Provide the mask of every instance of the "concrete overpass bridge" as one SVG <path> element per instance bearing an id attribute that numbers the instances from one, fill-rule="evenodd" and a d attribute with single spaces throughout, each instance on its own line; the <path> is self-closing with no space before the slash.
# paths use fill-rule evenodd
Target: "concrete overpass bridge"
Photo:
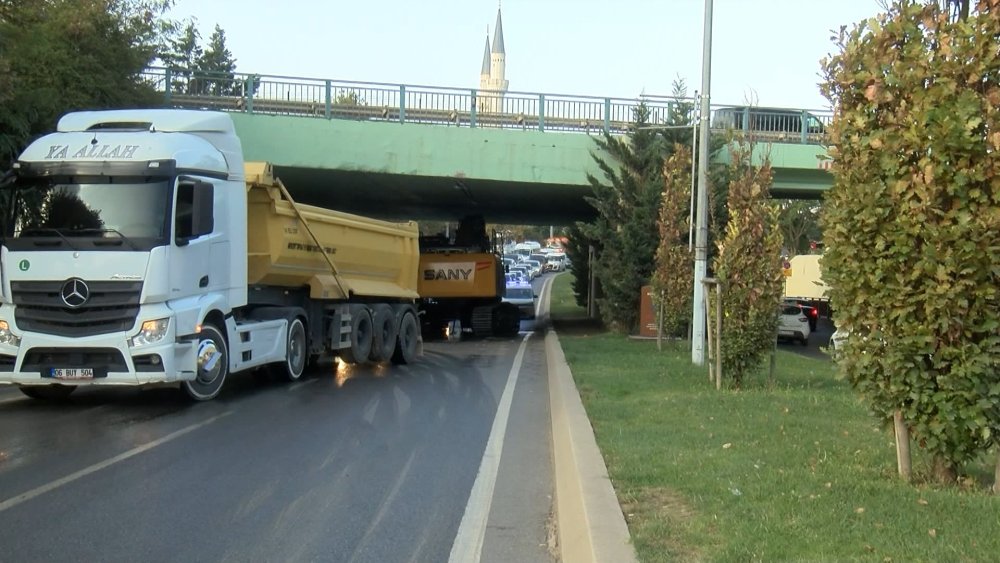
<path id="1" fill-rule="evenodd" d="M 351 212 L 390 218 L 449 220 L 480 213 L 493 223 L 561 225 L 593 217 L 593 210 L 583 199 L 591 193 L 586 174 L 602 177 L 591 153 L 602 156 L 593 139 L 606 131 L 615 135 L 628 133 L 635 107 L 645 101 L 653 124 L 664 123 L 670 114 L 694 118 L 695 100 L 648 96 L 635 100 L 511 92 L 504 94 L 500 113 L 477 113 L 477 102 L 496 93 L 445 88 L 239 74 L 223 76 L 184 76 L 162 69 L 150 69 L 144 76 L 164 97 L 165 106 L 223 109 L 231 114 L 248 160 L 268 160 L 298 200 Z M 828 113 L 783 109 L 784 122 L 743 119 L 742 124 L 757 126 L 758 153 L 769 152 L 775 174 L 774 195 L 781 197 L 818 198 L 832 180 L 822 165 L 821 133 L 811 123 L 829 121 Z M 725 148 L 717 158 L 727 159 Z M 721 127 L 712 134 L 727 134 Z"/>

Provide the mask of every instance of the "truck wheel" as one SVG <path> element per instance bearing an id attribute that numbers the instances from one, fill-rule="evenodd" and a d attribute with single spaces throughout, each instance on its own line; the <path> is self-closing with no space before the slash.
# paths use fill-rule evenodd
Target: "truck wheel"
<path id="1" fill-rule="evenodd" d="M 373 343 L 370 355 L 370 359 L 375 362 L 389 361 L 392 357 L 396 346 L 398 328 L 395 313 L 388 304 L 379 304 L 373 308 Z"/>
<path id="2" fill-rule="evenodd" d="M 199 335 L 199 339 L 197 357 L 196 376 L 194 380 L 181 382 L 181 387 L 190 398 L 199 401 L 205 401 L 210 400 L 217 396 L 221 389 L 228 372 L 228 348 L 222 332 L 213 324 L 205 323 Z"/>
<path id="3" fill-rule="evenodd" d="M 394 350 L 391 359 L 394 364 L 408 364 L 413 362 L 416 357 L 417 350 L 420 333 L 417 323 L 412 313 L 408 312 L 403 314 L 400 322 Z"/>
<path id="4" fill-rule="evenodd" d="M 350 364 L 358 364 L 367 361 L 371 353 L 373 341 L 373 320 L 367 307 L 360 306 L 351 308 L 351 323 L 350 346 L 340 350 L 340 356 L 342 360 Z"/>
<path id="5" fill-rule="evenodd" d="M 42 386 L 21 386 L 20 389 L 23 394 L 33 399 L 51 401 L 58 401 L 65 400 L 72 393 L 76 390 L 76 386 L 56 385 L 46 385 Z"/>
<path id="6" fill-rule="evenodd" d="M 308 344 L 305 327 L 300 317 L 293 319 L 288 328 L 286 347 L 286 359 L 284 363 L 280 364 L 275 364 L 274 367 L 279 368 L 281 376 L 290 381 L 296 381 L 300 379 L 305 369 L 309 355 L 308 352 Z"/>

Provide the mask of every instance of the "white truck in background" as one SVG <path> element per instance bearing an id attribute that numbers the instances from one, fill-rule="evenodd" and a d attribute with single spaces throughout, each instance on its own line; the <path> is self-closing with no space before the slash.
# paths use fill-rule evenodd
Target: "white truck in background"
<path id="1" fill-rule="evenodd" d="M 177 384 L 196 401 L 216 397 L 228 374 L 267 366 L 293 381 L 301 377 L 308 361 L 328 353 L 348 362 L 411 362 L 418 353 L 420 330 L 417 315 L 418 230 L 415 223 L 391 223 L 295 203 L 267 164 L 244 164 L 240 141 L 229 116 L 220 112 L 180 110 L 123 110 L 70 113 L 60 120 L 56 131 L 30 144 L 0 184 L 0 204 L 3 244 L 0 253 L 0 384 L 14 384 L 32 398 L 58 399 L 85 385 Z"/>

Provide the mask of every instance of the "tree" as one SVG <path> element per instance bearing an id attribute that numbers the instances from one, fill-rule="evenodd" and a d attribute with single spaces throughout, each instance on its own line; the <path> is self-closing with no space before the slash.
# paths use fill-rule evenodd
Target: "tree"
<path id="1" fill-rule="evenodd" d="M 656 227 L 661 187 L 661 166 L 666 150 L 662 136 L 650 127 L 648 106 L 641 102 L 634 110 L 634 127 L 627 138 L 612 137 L 609 133 L 596 140 L 598 146 L 618 163 L 617 167 L 597 156 L 593 156 L 607 183 L 587 174 L 594 194 L 585 199 L 598 211 L 598 218 L 582 228 L 585 239 L 601 241 L 601 251 L 592 265 L 595 274 L 600 281 L 603 293 L 598 302 L 603 320 L 614 330 L 627 333 L 637 326 L 641 286 L 649 281 L 658 240 Z"/>
<path id="2" fill-rule="evenodd" d="M 674 146 L 673 154 L 665 160 L 663 168 L 664 186 L 658 222 L 659 234 L 659 245 L 655 256 L 656 266 L 653 277 L 653 287 L 662 315 L 660 322 L 664 334 L 671 335 L 687 334 L 684 328 L 691 316 L 691 309 L 693 289 L 693 279 L 691 268 L 693 257 L 689 244 L 691 173 L 692 152 L 690 147 L 678 144 Z"/>
<path id="3" fill-rule="evenodd" d="M 236 68 L 236 62 L 225 43 L 225 32 L 217 23 L 209 40 L 209 44 L 197 59 L 195 67 L 195 79 L 198 84 L 197 93 L 216 96 L 227 95 L 237 95 L 242 92 L 242 86 L 234 81 L 234 72 Z"/>
<path id="4" fill-rule="evenodd" d="M 572 264 L 572 273 L 573 277 L 572 286 L 576 303 L 582 307 L 588 306 L 590 294 L 590 248 L 594 246 L 596 253 L 601 251 L 600 241 L 590 238 L 587 233 L 591 224 L 578 222 L 568 228 L 566 253 Z M 595 291 L 595 297 L 601 297 L 601 293 L 598 279 L 597 282 L 598 286 Z"/>
<path id="5" fill-rule="evenodd" d="M 597 300 L 603 320 L 614 329 L 625 333 L 637 328 L 641 287 L 651 280 L 659 239 L 657 225 L 663 182 L 662 169 L 664 158 L 670 155 L 675 146 L 691 145 L 690 128 L 693 104 L 683 101 L 687 91 L 682 79 L 674 81 L 674 95 L 678 101 L 671 104 L 664 119 L 654 122 L 648 105 L 642 101 L 634 110 L 633 125 L 627 138 L 604 136 L 595 140 L 598 146 L 612 158 L 607 160 L 593 156 L 604 178 L 588 175 L 593 194 L 586 199 L 597 211 L 597 217 L 592 223 L 578 223 L 570 238 L 570 256 L 574 266 L 574 290 L 581 303 L 589 286 L 588 271 L 580 266 L 586 263 L 586 250 L 592 244 L 599 249 L 592 267 L 602 292 Z"/>
<path id="6" fill-rule="evenodd" d="M 196 25 L 196 18 L 190 18 L 187 22 L 180 33 L 167 38 L 167 50 L 159 56 L 164 65 L 172 71 L 171 87 L 172 91 L 190 94 L 194 93 L 194 85 L 191 80 L 193 71 L 197 68 L 199 59 L 202 57 L 203 51 L 199 44 L 201 37 Z"/>
<path id="7" fill-rule="evenodd" d="M 751 163 L 752 143 L 739 138 L 731 147 L 731 178 L 728 193 L 729 218 L 722 239 L 717 242 L 717 254 L 714 260 L 714 271 L 722 286 L 723 294 L 721 348 L 723 372 L 738 388 L 747 375 L 758 368 L 767 352 L 773 347 L 778 321 L 778 307 L 782 292 L 782 278 L 779 265 L 782 236 L 778 226 L 778 207 L 768 199 L 773 176 L 767 159 L 758 167 Z"/>
<path id="8" fill-rule="evenodd" d="M 824 62 L 823 94 L 838 108 L 828 134 L 834 182 L 824 201 L 824 275 L 841 326 L 850 332 L 838 364 L 840 372 L 863 395 L 873 413 L 885 422 L 899 415 L 920 446 L 933 455 L 935 476 L 942 481 L 953 481 L 960 466 L 996 444 L 1000 431 L 1000 376 L 997 366 L 1000 349 L 1000 202 L 998 198 L 1000 134 L 1000 19 L 996 2 L 982 2 L 967 17 L 942 9 L 938 4 L 896 0 L 884 14 L 839 32 L 838 53 Z"/>
<path id="9" fill-rule="evenodd" d="M 819 219 L 820 207 L 817 201 L 801 200 L 784 200 L 777 202 L 779 209 L 779 225 L 783 238 L 784 249 L 792 256 L 807 252 L 811 241 L 819 240 L 821 236 L 821 230 L 819 226 Z"/>
<path id="10" fill-rule="evenodd" d="M 55 0 L 9 1 L 0 3 L 0 87 L 0 163 L 6 168 L 20 150 L 32 137 L 53 129 L 59 116 L 71 110 L 152 105 L 159 99 L 152 87 L 141 79 L 140 74 L 155 57 L 168 26 L 162 15 L 170 4 L 169 0 Z"/>
<path id="11" fill-rule="evenodd" d="M 366 103 L 364 99 L 357 90 L 347 90 L 337 94 L 334 100 L 334 104 L 349 105 L 365 105 Z"/>

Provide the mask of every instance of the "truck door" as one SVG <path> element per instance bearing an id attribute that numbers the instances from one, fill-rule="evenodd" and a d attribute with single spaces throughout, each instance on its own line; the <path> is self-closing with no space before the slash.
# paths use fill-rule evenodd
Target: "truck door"
<path id="1" fill-rule="evenodd" d="M 170 259 L 170 297 L 174 299 L 206 292 L 211 283 L 210 275 L 212 271 L 211 249 L 214 227 L 214 186 L 210 183 L 181 176 L 176 189 L 174 223 L 173 227 L 174 243 Z"/>

